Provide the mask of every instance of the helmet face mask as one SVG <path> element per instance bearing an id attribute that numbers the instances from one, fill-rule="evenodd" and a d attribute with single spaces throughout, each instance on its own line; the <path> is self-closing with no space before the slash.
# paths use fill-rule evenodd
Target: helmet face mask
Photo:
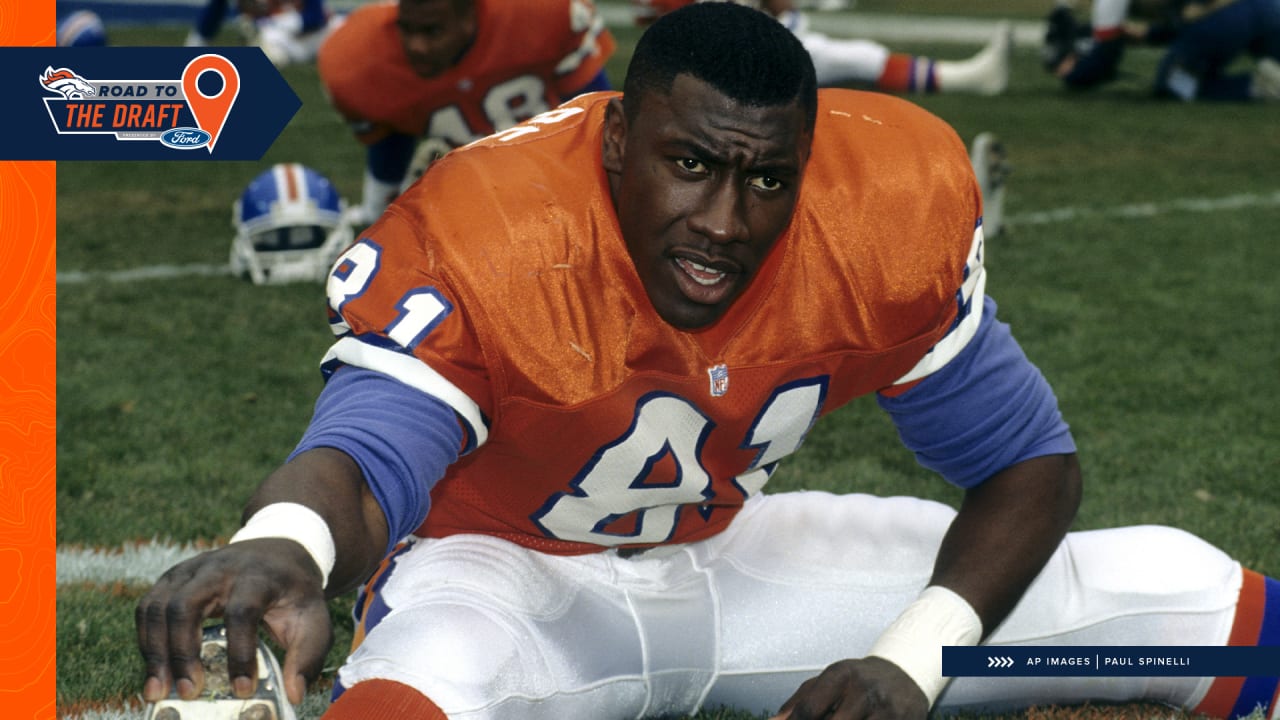
<path id="1" fill-rule="evenodd" d="M 352 229 L 344 219 L 345 204 L 330 181 L 315 170 L 296 163 L 281 163 L 273 166 L 255 178 L 233 205 L 233 226 L 237 232 L 231 248 L 230 266 L 234 275 L 247 276 L 257 285 L 305 281 L 324 281 L 332 264 L 343 249 L 354 240 Z"/>

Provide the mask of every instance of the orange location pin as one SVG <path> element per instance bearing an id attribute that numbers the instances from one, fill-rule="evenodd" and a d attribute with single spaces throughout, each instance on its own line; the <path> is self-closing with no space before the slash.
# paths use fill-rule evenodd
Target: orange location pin
<path id="1" fill-rule="evenodd" d="M 182 80 L 185 97 L 199 128 L 210 134 L 207 150 L 212 153 L 219 134 L 238 95 L 240 84 L 238 69 L 227 58 L 214 54 L 205 54 L 192 59 L 183 71 Z M 205 72 L 212 72 L 222 79 L 222 89 L 211 95 L 204 94 L 199 87 L 199 79 Z"/>

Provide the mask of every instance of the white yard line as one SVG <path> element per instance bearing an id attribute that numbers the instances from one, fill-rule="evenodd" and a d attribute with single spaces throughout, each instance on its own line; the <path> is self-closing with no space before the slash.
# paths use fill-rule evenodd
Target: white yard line
<path id="1" fill-rule="evenodd" d="M 231 275 L 230 264 L 211 265 L 207 264 L 190 264 L 186 265 L 158 265 L 114 271 L 57 271 L 57 284 L 80 284 L 92 281 L 125 282 L 152 279 L 169 279 L 196 276 L 208 276 Z"/>
<path id="2" fill-rule="evenodd" d="M 1011 225 L 1042 225 L 1073 221 L 1086 218 L 1121 219 L 1147 218 L 1174 213 L 1212 213 L 1251 208 L 1280 207 L 1280 189 L 1269 193 L 1246 193 L 1214 198 L 1182 198 L 1161 202 L 1139 203 L 1107 207 L 1076 206 L 1059 208 L 1051 210 L 1009 214 L 1004 220 Z"/>
<path id="3" fill-rule="evenodd" d="M 194 556 L 206 548 L 190 544 L 179 545 L 154 540 L 144 543 L 132 543 L 112 549 L 77 547 L 61 547 L 56 550 L 56 581 L 58 585 L 86 583 L 97 584 L 111 584 L 117 582 L 149 584 L 155 581 L 163 572 L 176 563 Z"/>
<path id="4" fill-rule="evenodd" d="M 1089 218 L 1124 219 L 1146 218 L 1175 213 L 1211 213 L 1280 206 L 1280 189 L 1270 192 L 1246 193 L 1210 198 L 1179 198 L 1161 202 L 1139 203 L 1115 206 L 1071 206 L 1042 211 L 1031 211 L 1006 215 L 1005 222 L 1011 226 L 1047 225 Z M 230 274 L 229 265 L 190 264 L 186 265 L 157 265 L 114 271 L 58 271 L 57 285 L 81 284 L 89 282 L 132 282 L 151 279 L 171 279 L 195 276 L 217 276 Z"/>

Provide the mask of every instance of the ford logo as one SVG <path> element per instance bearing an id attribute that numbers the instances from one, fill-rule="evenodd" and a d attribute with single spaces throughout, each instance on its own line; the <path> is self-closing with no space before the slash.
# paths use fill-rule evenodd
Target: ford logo
<path id="1" fill-rule="evenodd" d="M 183 150 L 197 149 L 206 146 L 212 137 L 210 133 L 198 128 L 185 127 L 183 128 L 173 128 L 166 131 L 160 136 L 160 142 L 166 146 L 171 148 Z"/>

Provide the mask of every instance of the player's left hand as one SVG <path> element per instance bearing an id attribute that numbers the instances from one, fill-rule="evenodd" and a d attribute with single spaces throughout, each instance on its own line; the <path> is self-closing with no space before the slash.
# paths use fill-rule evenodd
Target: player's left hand
<path id="1" fill-rule="evenodd" d="M 820 674 L 802 684 L 772 720 L 925 720 L 929 711 L 929 703 L 924 693 L 908 675 L 891 662 L 877 657 L 843 660 L 830 665 Z"/>

